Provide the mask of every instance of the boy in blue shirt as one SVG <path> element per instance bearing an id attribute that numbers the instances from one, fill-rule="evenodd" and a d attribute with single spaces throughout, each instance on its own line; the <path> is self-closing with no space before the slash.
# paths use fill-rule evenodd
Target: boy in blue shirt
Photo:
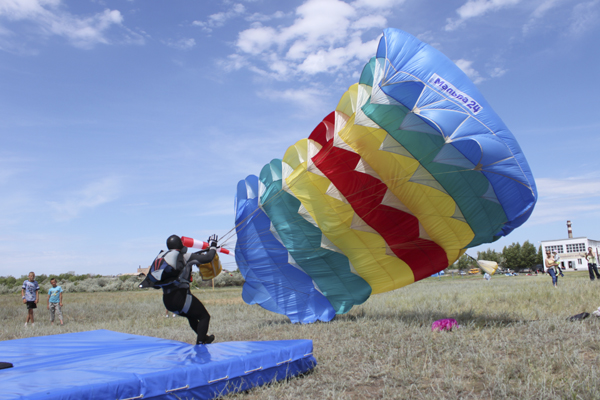
<path id="1" fill-rule="evenodd" d="M 37 308 L 37 304 L 39 299 L 39 286 L 35 278 L 35 272 L 30 272 L 28 276 L 28 280 L 25 280 L 22 287 L 22 295 L 23 303 L 27 305 L 28 314 L 26 320 L 25 327 L 30 320 L 33 327 L 34 325 L 34 315 L 33 310 Z"/>
<path id="2" fill-rule="evenodd" d="M 47 308 L 50 312 L 51 323 L 53 326 L 55 317 L 55 313 L 58 315 L 61 325 L 63 325 L 63 318 L 61 308 L 63 304 L 63 291 L 61 286 L 57 286 L 57 282 L 55 278 L 51 278 L 50 282 L 52 286 L 48 291 L 48 303 Z"/>

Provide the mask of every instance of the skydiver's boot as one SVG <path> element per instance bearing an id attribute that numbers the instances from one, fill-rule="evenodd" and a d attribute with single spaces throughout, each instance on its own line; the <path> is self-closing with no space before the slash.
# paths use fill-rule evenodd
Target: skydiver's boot
<path id="1" fill-rule="evenodd" d="M 215 337 L 214 335 L 208 335 L 210 336 L 205 336 L 204 339 L 200 340 L 202 339 L 198 338 L 196 344 L 202 344 L 204 345 L 212 343 L 214 341 Z"/>
<path id="2" fill-rule="evenodd" d="M 205 341 L 204 339 L 204 344 L 211 344 L 215 339 L 215 337 L 213 333 L 212 335 L 210 335 L 206 336 Z"/>

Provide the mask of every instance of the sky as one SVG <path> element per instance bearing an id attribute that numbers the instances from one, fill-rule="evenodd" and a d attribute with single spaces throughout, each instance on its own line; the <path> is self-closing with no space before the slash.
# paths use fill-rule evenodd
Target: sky
<path id="1" fill-rule="evenodd" d="M 113 274 L 133 272 L 150 264 L 171 233 L 205 240 L 212 233 L 229 239 L 224 245 L 234 249 L 234 194 L 238 181 L 261 170 L 271 159 L 282 157 L 287 147 L 306 136 L 335 106 L 346 89 L 356 82 L 364 65 L 374 56 L 382 30 L 388 27 L 402 29 L 441 51 L 469 76 L 516 137 L 533 171 L 540 198 L 530 219 L 506 238 L 468 250 L 469 255 L 489 248 L 501 251 L 504 246 L 528 240 L 537 247 L 540 241 L 567 237 L 566 220 L 572 220 L 574 236 L 600 239 L 600 183 L 598 94 L 600 90 L 600 0 L 263 0 L 173 0 L 0 0 L 0 276 L 19 276 L 34 270 L 38 274 L 78 273 Z M 236 269 L 234 259 L 222 256 L 225 269 Z"/>

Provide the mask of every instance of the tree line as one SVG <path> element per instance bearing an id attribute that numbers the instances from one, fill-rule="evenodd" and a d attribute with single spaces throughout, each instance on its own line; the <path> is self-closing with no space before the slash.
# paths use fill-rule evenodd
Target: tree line
<path id="1" fill-rule="evenodd" d="M 539 264 L 543 264 L 543 254 L 541 244 L 536 251 L 535 245 L 526 240 L 522 245 L 518 242 L 504 247 L 502 251 L 498 252 L 492 249 L 488 249 L 477 253 L 476 259 L 481 260 L 496 261 L 501 269 L 506 269 L 517 270 L 530 269 Z M 460 257 L 456 262 L 448 268 L 453 269 L 464 270 L 478 267 L 476 261 L 467 252 Z"/>

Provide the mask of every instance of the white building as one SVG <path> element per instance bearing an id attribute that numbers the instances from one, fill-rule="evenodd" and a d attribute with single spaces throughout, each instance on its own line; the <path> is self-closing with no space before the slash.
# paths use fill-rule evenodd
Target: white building
<path id="1" fill-rule="evenodd" d="M 586 237 L 571 238 L 571 237 L 566 239 L 551 240 L 541 241 L 541 243 L 544 259 L 547 250 L 552 251 L 557 250 L 560 260 L 559 259 L 561 267 L 564 271 L 587 270 L 588 268 L 587 262 L 584 256 L 590 246 L 597 260 L 600 252 L 600 241 L 590 239 Z"/>

